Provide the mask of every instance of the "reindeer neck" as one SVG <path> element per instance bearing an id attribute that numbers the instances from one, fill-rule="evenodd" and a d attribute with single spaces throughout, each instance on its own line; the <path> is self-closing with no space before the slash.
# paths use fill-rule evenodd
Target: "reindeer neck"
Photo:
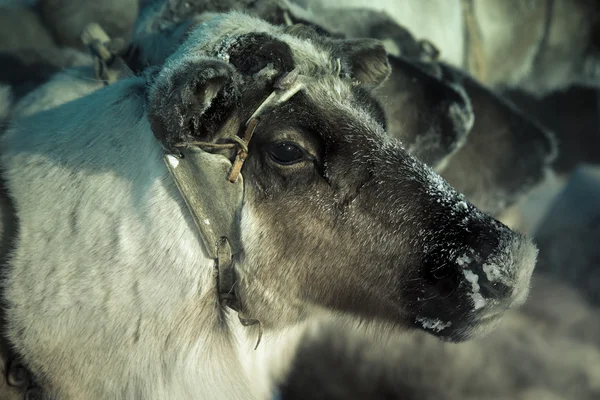
<path id="1" fill-rule="evenodd" d="M 130 79 L 115 84 L 54 110 L 48 118 L 42 112 L 26 120 L 3 138 L 3 168 L 8 172 L 6 186 L 19 212 L 19 233 L 11 259 L 6 269 L 6 282 L 3 295 L 11 300 L 7 313 L 6 335 L 43 389 L 61 399 L 90 398 L 145 398 L 149 399 L 212 398 L 218 393 L 232 399 L 251 399 L 228 324 L 223 321 L 217 294 L 214 261 L 207 257 L 196 227 L 163 162 L 163 150 L 152 135 L 144 110 L 143 98 L 144 80 Z"/>

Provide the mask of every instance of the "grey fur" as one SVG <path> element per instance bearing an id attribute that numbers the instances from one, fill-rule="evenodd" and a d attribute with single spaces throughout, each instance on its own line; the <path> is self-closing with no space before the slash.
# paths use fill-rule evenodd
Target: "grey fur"
<path id="1" fill-rule="evenodd" d="M 454 76 L 453 80 L 463 87 L 471 100 L 475 120 L 467 141 L 458 151 L 447 159 L 444 166 L 438 169 L 442 176 L 480 208 L 493 215 L 498 215 L 508 207 L 517 203 L 535 187 L 541 184 L 549 172 L 551 163 L 555 160 L 558 149 L 553 133 L 529 118 L 511 103 L 467 75 L 446 65 L 441 65 L 446 74 Z"/>
<path id="2" fill-rule="evenodd" d="M 0 81 L 12 86 L 13 90 L 14 101 L 18 102 L 21 98 L 26 96 L 31 92 L 36 90 L 50 80 L 57 74 L 70 73 L 63 70 L 73 67 L 90 66 L 92 63 L 92 58 L 88 54 L 69 48 L 60 48 L 53 47 L 45 49 L 22 49 L 4 53 L 0 53 L 0 60 L 2 64 L 2 74 L 0 77 Z M 94 74 L 89 74 L 88 79 L 95 79 Z M 54 94 L 61 98 L 62 94 L 58 92 Z"/>
<path id="3" fill-rule="evenodd" d="M 419 65 L 404 58 L 389 55 L 393 70 L 390 78 L 377 93 L 388 118 L 388 133 L 402 141 L 410 153 L 438 171 L 448 159 L 465 144 L 473 127 L 474 117 L 471 101 L 460 84 L 450 76 L 435 76 Z"/>
<path id="4" fill-rule="evenodd" d="M 26 95 L 13 105 L 11 118 L 18 118 L 34 114 L 38 112 L 50 109 L 85 96 L 96 90 L 100 89 L 104 86 L 103 82 L 96 80 L 93 67 L 80 67 L 66 70 L 57 74 L 49 81 Z"/>

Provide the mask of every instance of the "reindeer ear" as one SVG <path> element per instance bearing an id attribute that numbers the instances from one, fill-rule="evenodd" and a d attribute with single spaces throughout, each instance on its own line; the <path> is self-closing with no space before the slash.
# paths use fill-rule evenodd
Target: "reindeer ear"
<path id="1" fill-rule="evenodd" d="M 377 93 L 385 109 L 388 121 L 388 132 L 403 142 L 409 152 L 434 168 L 460 192 L 466 195 L 472 203 L 485 212 L 497 215 L 542 181 L 556 151 L 554 135 L 527 117 L 508 101 L 457 69 L 444 64 L 412 62 L 399 57 L 390 56 L 393 71 L 391 77 Z"/>
<path id="2" fill-rule="evenodd" d="M 462 87 L 436 76 L 435 71 L 427 71 L 403 58 L 390 55 L 389 60 L 392 67 L 392 75 L 375 93 L 384 108 L 388 123 L 388 133 L 402 142 L 408 152 L 434 168 L 438 167 L 464 143 L 473 124 L 473 114 L 470 101 Z"/>
<path id="3" fill-rule="evenodd" d="M 237 101 L 239 95 L 235 81 L 235 70 L 227 63 L 213 59 L 203 59 L 193 62 L 187 62 L 174 66 L 170 66 L 159 73 L 150 90 L 148 117 L 153 131 L 156 137 L 169 151 L 178 143 L 184 143 L 200 139 L 208 140 L 210 135 L 215 133 L 227 119 Z"/>
<path id="4" fill-rule="evenodd" d="M 382 42 L 374 39 L 350 39 L 337 41 L 338 52 L 349 70 L 350 75 L 362 84 L 375 87 L 379 86 L 387 79 L 391 72 L 391 68 L 388 59 L 387 53 Z"/>
<path id="5" fill-rule="evenodd" d="M 554 135 L 536 122 L 530 119 L 506 99 L 474 80 L 466 74 L 447 65 L 440 65 L 444 75 L 460 82 L 471 99 L 475 120 L 473 127 L 464 146 L 450 157 L 440 174 L 459 191 L 465 194 L 472 203 L 482 210 L 496 216 L 509 206 L 518 201 L 521 197 L 544 179 L 547 171 L 556 154 L 556 146 Z"/>

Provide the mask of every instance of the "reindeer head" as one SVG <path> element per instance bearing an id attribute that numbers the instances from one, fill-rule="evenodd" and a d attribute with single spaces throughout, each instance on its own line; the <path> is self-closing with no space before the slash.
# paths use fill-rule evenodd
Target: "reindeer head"
<path id="1" fill-rule="evenodd" d="M 262 113 L 243 166 L 244 198 L 240 221 L 243 250 L 236 259 L 237 291 L 246 313 L 269 327 L 277 327 L 324 310 L 386 320 L 398 325 L 419 327 L 449 340 L 463 340 L 492 326 L 507 308 L 524 302 L 537 251 L 530 241 L 475 208 L 427 166 L 408 154 L 400 143 L 386 134 L 384 112 L 371 93 L 391 73 L 385 49 L 377 40 L 336 40 L 320 36 L 304 26 L 278 27 L 239 13 L 218 15 L 199 25 L 157 74 L 149 94 L 149 116 L 154 132 L 169 148 L 178 142 L 199 141 L 217 143 L 244 132 L 246 123 L 284 77 L 293 75 L 303 88 L 281 104 Z"/>

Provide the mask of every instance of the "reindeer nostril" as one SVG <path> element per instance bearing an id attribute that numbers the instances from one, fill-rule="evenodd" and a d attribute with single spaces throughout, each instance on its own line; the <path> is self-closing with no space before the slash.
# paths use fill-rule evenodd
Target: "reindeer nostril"
<path id="1" fill-rule="evenodd" d="M 443 298 L 450 296 L 455 290 L 457 286 L 456 282 L 450 277 L 446 277 L 439 280 L 435 283 L 435 287 L 440 296 Z"/>
<path id="2" fill-rule="evenodd" d="M 427 271 L 424 276 L 426 281 L 430 283 L 436 293 L 436 297 L 443 298 L 449 297 L 458 287 L 460 283 L 460 279 L 456 273 L 447 267 L 442 267 Z"/>

